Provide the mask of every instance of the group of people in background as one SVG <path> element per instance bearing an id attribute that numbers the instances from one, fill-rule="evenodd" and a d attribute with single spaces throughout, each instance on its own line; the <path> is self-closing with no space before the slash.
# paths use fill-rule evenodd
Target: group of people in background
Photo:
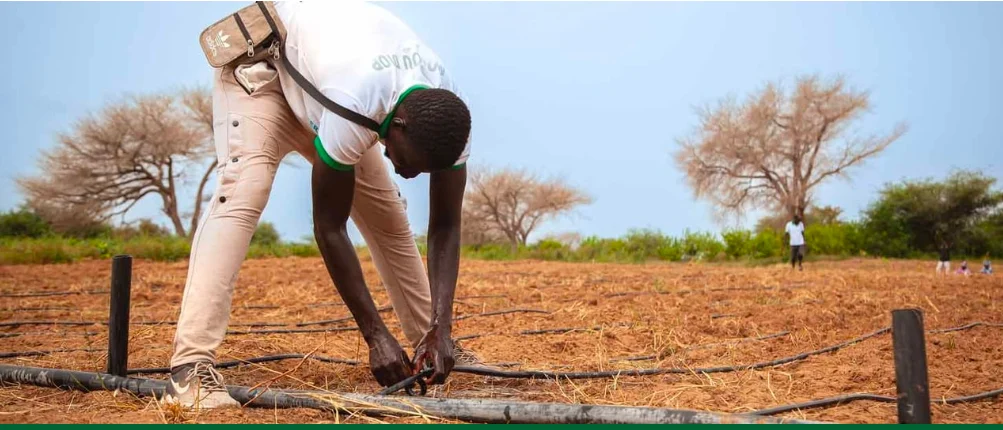
<path id="1" fill-rule="evenodd" d="M 950 274 L 950 255 L 948 247 L 942 246 L 939 252 L 939 260 L 936 267 L 936 273 L 938 274 L 942 273 L 946 274 Z M 986 254 L 982 264 L 981 274 L 990 275 L 994 272 L 988 254 Z M 968 266 L 967 260 L 963 260 L 960 266 L 955 273 L 967 276 L 971 274 L 971 272 Z"/>
<path id="2" fill-rule="evenodd" d="M 796 267 L 800 270 L 804 270 L 802 265 L 805 252 L 806 243 L 805 226 L 800 216 L 795 214 L 785 227 L 785 235 L 787 239 L 791 250 L 790 261 L 792 270 Z M 936 274 L 942 273 L 947 274 L 951 273 L 949 247 L 943 245 L 939 251 L 939 260 L 936 267 Z M 987 253 L 982 263 L 981 274 L 990 275 L 993 273 L 992 264 Z M 967 276 L 971 274 L 967 260 L 963 260 L 956 273 Z"/>

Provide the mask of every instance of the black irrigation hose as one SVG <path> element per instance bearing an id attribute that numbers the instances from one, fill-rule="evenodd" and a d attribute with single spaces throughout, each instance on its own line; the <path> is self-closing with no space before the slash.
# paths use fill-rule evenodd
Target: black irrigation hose
<path id="1" fill-rule="evenodd" d="M 307 333 L 345 332 L 346 331 L 357 331 L 358 327 L 328 327 L 330 328 L 306 329 L 274 329 L 252 330 L 233 330 L 227 331 L 227 335 L 238 335 L 261 334 L 284 334 Z"/>
<path id="2" fill-rule="evenodd" d="M 678 352 L 708 348 L 723 345 L 730 345 L 752 341 L 759 341 L 772 339 L 786 336 L 790 334 L 789 330 L 777 333 L 756 337 L 744 338 L 731 341 L 711 343 L 710 344 L 696 345 L 691 346 L 680 349 Z M 629 357 L 610 360 L 613 361 L 643 361 L 659 359 L 670 354 L 662 354 L 658 355 L 650 355 Z"/>
<path id="3" fill-rule="evenodd" d="M 532 335 L 555 334 L 563 334 L 572 332 L 591 331 L 597 331 L 606 328 L 629 326 L 627 323 L 619 323 L 614 325 L 606 326 L 580 327 L 557 328 L 534 330 L 525 330 L 517 332 L 516 335 Z M 454 340 L 460 341 L 474 339 L 503 333 L 485 333 L 483 334 L 472 334 L 454 338 Z"/>
<path id="4" fill-rule="evenodd" d="M 478 298 L 505 298 L 509 297 L 506 295 L 469 295 L 471 296 L 466 296 L 456 297 L 456 299 L 462 300 Z"/>
<path id="5" fill-rule="evenodd" d="M 13 337 L 41 335 L 48 336 L 52 336 L 55 334 L 50 331 L 37 331 L 35 332 L 22 332 L 0 333 L 0 338 L 9 338 Z M 57 334 L 60 336 L 66 336 L 70 334 L 88 336 L 93 336 L 103 334 L 107 334 L 107 332 L 93 332 L 88 331 L 84 332 L 64 332 Z"/>
<path id="6" fill-rule="evenodd" d="M 71 307 L 51 306 L 53 307 L 30 307 L 8 308 L 2 309 L 2 311 L 11 312 L 39 311 L 54 311 L 58 310 L 63 311 L 73 310 L 77 310 L 77 308 Z"/>
<path id="7" fill-rule="evenodd" d="M 844 395 L 798 403 L 773 407 L 752 412 L 757 415 L 774 415 L 791 411 L 830 407 L 837 406 L 861 400 L 865 400 L 886 403 L 896 403 L 896 398 L 891 396 L 884 396 L 866 393 Z M 932 400 L 930 404 L 957 404 L 974 402 L 997 397 L 1003 395 L 1003 388 L 998 389 L 972 395 L 936 400 Z"/>
<path id="8" fill-rule="evenodd" d="M 711 367 L 707 368 L 663 368 L 625 369 L 608 371 L 586 372 L 521 371 L 505 371 L 473 366 L 456 366 L 452 371 L 492 377 L 530 379 L 598 379 L 622 376 L 646 376 L 666 374 L 726 373 L 747 370 L 753 370 L 776 366 L 806 359 L 812 356 L 828 353 L 883 334 L 890 332 L 891 327 L 886 327 L 874 332 L 824 348 L 774 360 L 744 365 Z"/>
<path id="9" fill-rule="evenodd" d="M 30 357 L 33 357 L 49 355 L 55 353 L 78 352 L 99 352 L 104 351 L 103 349 L 85 348 L 76 348 L 74 349 L 58 349 L 52 350 L 28 351 L 0 352 L 0 358 Z"/>
<path id="10" fill-rule="evenodd" d="M 716 319 L 732 317 L 737 317 L 741 315 L 737 314 L 713 314 L 709 317 L 712 319 Z"/>
<path id="11" fill-rule="evenodd" d="M 295 326 L 300 327 L 315 325 L 326 325 L 355 320 L 353 316 L 347 316 L 341 318 L 326 320 L 296 323 Z M 377 312 L 384 312 L 389 311 L 394 309 L 390 305 L 377 308 Z"/>
<path id="12" fill-rule="evenodd" d="M 433 399 L 418 397 L 403 399 L 393 397 L 317 391 L 288 391 L 228 386 L 229 395 L 246 406 L 269 408 L 310 408 L 328 411 L 343 411 L 378 416 L 394 415 L 403 416 L 428 416 L 482 423 L 582 423 L 609 424 L 732 423 L 814 423 L 816 422 L 742 414 L 733 414 L 641 407 L 522 402 L 481 399 Z M 0 384 L 28 384 L 37 386 L 79 390 L 86 392 L 98 390 L 130 392 L 137 395 L 162 397 L 166 387 L 165 381 L 136 378 L 127 378 L 104 374 L 67 370 L 0 365 Z"/>
<path id="13" fill-rule="evenodd" d="M 533 313 L 548 314 L 552 313 L 549 311 L 538 309 L 533 309 L 518 308 L 514 309 L 511 309 L 494 311 L 477 314 L 470 314 L 458 316 L 453 321 L 458 321 L 470 318 L 485 316 L 492 316 L 509 314 L 518 313 Z"/>
<path id="14" fill-rule="evenodd" d="M 218 369 L 223 369 L 235 367 L 248 364 L 256 364 L 294 359 L 309 359 L 327 363 L 344 364 L 354 366 L 362 364 L 355 360 L 329 357 L 318 355 L 294 354 L 282 354 L 278 355 L 266 356 L 247 359 L 235 360 L 217 363 L 214 367 Z M 159 368 L 147 368 L 131 369 L 126 372 L 130 375 L 137 374 L 163 374 L 170 373 L 170 367 L 161 367 Z"/>
<path id="15" fill-rule="evenodd" d="M 602 296 L 607 298 L 645 295 L 657 295 L 684 294 L 731 291 L 760 291 L 783 290 L 801 288 L 804 286 L 760 286 L 758 287 L 728 287 L 701 289 L 690 289 L 674 291 L 633 291 L 609 293 Z"/>
<path id="16" fill-rule="evenodd" d="M 74 295 L 86 295 L 109 294 L 109 290 L 96 290 L 92 291 L 79 291 L 45 292 L 12 293 L 6 293 L 0 294 L 0 298 L 12 298 L 35 297 L 61 296 Z"/>
<path id="17" fill-rule="evenodd" d="M 73 326 L 108 325 L 107 321 L 66 321 L 34 320 L 32 321 L 10 321 L 0 322 L 0 327 L 16 327 L 28 325 L 57 326 Z M 287 327 L 292 326 L 301 327 L 315 325 L 325 325 L 340 322 L 352 321 L 353 317 L 349 316 L 341 318 L 329 320 L 293 323 L 262 322 L 229 324 L 233 327 Z M 494 311 L 476 314 L 457 316 L 454 321 L 483 316 L 492 316 L 516 313 L 538 313 L 549 314 L 549 311 L 537 309 L 524 309 L 520 308 Z M 139 321 L 130 323 L 134 325 L 156 326 L 161 325 L 176 325 L 177 321 Z M 392 306 L 385 306 L 377 309 L 381 312 L 392 310 Z M 272 333 L 299 332 L 311 332 L 309 331 L 268 331 Z M 239 333 L 242 334 L 255 333 L 252 331 Z M 333 331 L 331 330 L 316 330 L 319 331 Z"/>
<path id="18" fill-rule="evenodd" d="M 928 333 L 935 334 L 952 332 L 965 330 L 981 326 L 992 327 L 1003 327 L 1003 323 L 994 323 L 978 321 L 961 326 L 957 327 L 941 329 L 929 330 Z"/>
<path id="19" fill-rule="evenodd" d="M 434 372 L 434 369 L 428 368 L 407 378 L 380 391 L 378 395 L 389 395 L 397 392 L 401 390 L 407 390 L 408 395 L 414 395 L 411 391 L 412 387 L 417 383 L 420 387 L 420 395 L 425 395 L 427 391 L 427 386 L 424 380 Z"/>

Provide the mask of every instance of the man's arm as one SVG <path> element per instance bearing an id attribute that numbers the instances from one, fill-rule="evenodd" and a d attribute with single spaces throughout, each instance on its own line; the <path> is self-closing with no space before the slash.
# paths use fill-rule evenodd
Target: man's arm
<path id="1" fill-rule="evenodd" d="M 346 224 L 351 210 L 355 184 L 354 171 L 337 171 L 320 162 L 314 164 L 312 174 L 314 233 L 326 267 L 339 293 L 354 317 L 363 336 L 370 348 L 370 368 L 378 382 L 385 387 L 409 377 L 412 371 L 407 355 L 389 331 L 379 315 L 373 300 L 365 284 L 363 273 L 357 255 L 347 232 Z"/>
<path id="2" fill-rule="evenodd" d="M 428 228 L 428 272 L 433 303 L 431 327 L 422 342 L 421 355 L 417 357 L 419 366 L 423 366 L 426 362 L 432 365 L 435 370 L 429 381 L 438 384 L 443 383 L 453 367 L 451 330 L 452 326 L 452 308 L 458 273 L 462 204 L 467 175 L 466 166 L 456 169 L 448 169 L 431 173 L 430 185 L 430 216 Z"/>

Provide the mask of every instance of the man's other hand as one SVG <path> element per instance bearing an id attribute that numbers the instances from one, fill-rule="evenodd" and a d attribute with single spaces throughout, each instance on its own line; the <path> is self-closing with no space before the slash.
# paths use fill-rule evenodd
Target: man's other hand
<path id="1" fill-rule="evenodd" d="M 442 330 L 438 326 L 433 324 L 419 343 L 416 349 L 415 358 L 416 368 L 419 370 L 429 367 L 433 367 L 433 373 L 427 382 L 433 384 L 443 384 L 453 368 L 455 363 L 454 356 L 454 346 L 450 334 L 447 330 Z"/>
<path id="2" fill-rule="evenodd" d="M 397 383 L 409 377 L 413 374 L 412 368 L 410 362 L 406 353 L 392 335 L 386 334 L 376 337 L 370 346 L 370 354 L 369 358 L 371 370 L 374 376 L 380 385 L 386 387 Z"/>

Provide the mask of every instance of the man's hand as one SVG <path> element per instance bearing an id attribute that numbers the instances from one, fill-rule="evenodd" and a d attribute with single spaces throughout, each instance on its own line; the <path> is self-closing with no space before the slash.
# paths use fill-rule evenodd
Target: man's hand
<path id="1" fill-rule="evenodd" d="M 317 161 L 313 167 L 312 186 L 315 236 L 326 267 L 342 299 L 352 314 L 370 350 L 370 362 L 371 370 L 379 383 L 384 386 L 394 385 L 413 373 L 407 356 L 394 337 L 390 334 L 378 312 L 369 291 L 366 287 L 362 270 L 356 253 L 347 232 L 346 225 L 351 210 L 355 181 L 353 171 L 337 171 Z"/>
<path id="2" fill-rule="evenodd" d="M 375 337 L 370 345 L 370 352 L 369 356 L 371 371 L 378 383 L 385 387 L 390 386 L 405 379 L 413 374 L 412 368 L 406 353 L 400 346 L 396 339 L 388 334 Z"/>
<path id="3" fill-rule="evenodd" d="M 454 352 L 454 346 L 449 331 L 442 329 L 437 325 L 433 324 L 421 340 L 416 348 L 415 361 L 417 370 L 419 371 L 429 366 L 433 368 L 433 373 L 428 381 L 432 384 L 443 384 L 451 371 L 455 363 L 453 354 Z"/>

